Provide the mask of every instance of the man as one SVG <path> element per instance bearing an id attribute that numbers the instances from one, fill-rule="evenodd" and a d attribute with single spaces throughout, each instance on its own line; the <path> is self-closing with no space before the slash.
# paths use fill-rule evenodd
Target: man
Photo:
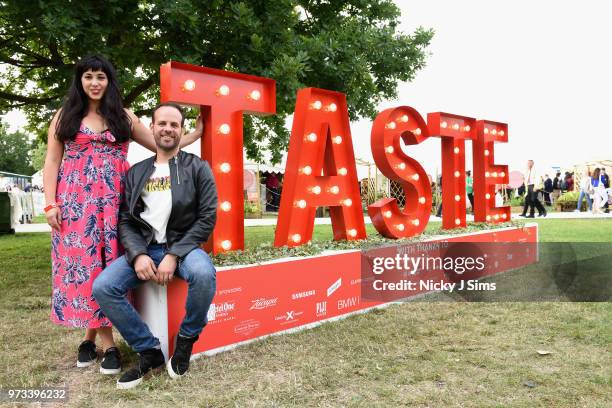
<path id="1" fill-rule="evenodd" d="M 554 191 L 553 186 L 553 182 L 550 178 L 548 174 L 545 174 L 544 181 L 544 188 L 543 192 L 545 204 L 547 206 L 551 206 L 552 204 L 551 199 L 551 195 Z"/>
<path id="2" fill-rule="evenodd" d="M 538 208 L 538 216 L 546 217 L 547 213 L 545 209 L 537 198 L 537 193 L 538 189 L 536 185 L 539 181 L 534 165 L 534 160 L 528 160 L 527 167 L 524 177 L 524 183 L 526 187 L 526 193 L 524 206 L 522 214 L 520 216 L 528 218 L 534 218 L 534 207 Z M 530 215 L 527 215 L 527 210 L 529 206 Z"/>
<path id="3" fill-rule="evenodd" d="M 552 202 L 554 203 L 560 196 L 562 192 L 562 188 L 563 180 L 561 177 L 561 172 L 557 171 L 555 178 L 553 180 L 553 187 Z"/>
<path id="4" fill-rule="evenodd" d="M 136 164 L 127 172 L 124 199 L 121 205 L 118 228 L 119 238 L 127 253 L 105 269 L 94 282 L 93 293 L 101 308 L 126 341 L 139 355 L 139 362 L 118 380 L 117 388 L 127 389 L 138 385 L 146 373 L 163 365 L 165 361 L 158 341 L 126 298 L 127 291 L 146 281 L 152 281 L 160 285 L 167 285 L 176 275 L 187 282 L 189 287 L 186 305 L 186 314 L 179 331 L 174 354 L 167 363 L 167 371 L 172 378 L 182 376 L 188 369 L 193 345 L 207 322 L 207 313 L 216 289 L 216 271 L 209 257 L 199 246 L 208 239 L 216 221 L 217 194 L 213 176 L 207 163 L 194 155 L 180 151 L 178 147 L 183 131 L 184 116 L 180 106 L 165 102 L 154 109 L 151 127 L 157 147 L 157 155 Z"/>

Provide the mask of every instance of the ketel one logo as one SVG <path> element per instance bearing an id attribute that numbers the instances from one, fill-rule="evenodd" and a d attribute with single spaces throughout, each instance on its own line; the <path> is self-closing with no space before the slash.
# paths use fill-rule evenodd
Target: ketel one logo
<path id="1" fill-rule="evenodd" d="M 254 300 L 252 300 L 252 305 L 249 310 L 260 310 L 276 306 L 278 298 L 279 297 L 274 297 L 276 298 L 271 298 L 269 299 L 265 298 L 261 298 Z"/>
<path id="2" fill-rule="evenodd" d="M 316 305 L 316 315 L 317 317 L 324 316 L 327 314 L 327 301 L 323 301 L 321 302 L 317 302 Z"/>
<path id="3" fill-rule="evenodd" d="M 358 296 L 354 296 L 349 298 L 340 300 L 338 302 L 338 310 L 340 310 L 358 305 L 360 302 L 360 297 Z"/>
<path id="4" fill-rule="evenodd" d="M 208 315 L 207 313 L 207 318 L 209 322 L 216 320 L 218 318 L 225 317 L 229 315 L 229 313 L 235 310 L 235 302 L 225 302 L 218 304 L 212 303 L 209 308 Z"/>
<path id="5" fill-rule="evenodd" d="M 342 278 L 340 278 L 332 284 L 327 290 L 327 294 L 328 298 L 330 296 L 341 286 L 342 282 Z"/>
<path id="6" fill-rule="evenodd" d="M 313 296 L 317 293 L 316 292 L 315 290 L 308 290 L 310 291 L 305 291 L 292 294 L 292 299 L 295 300 L 308 297 Z"/>

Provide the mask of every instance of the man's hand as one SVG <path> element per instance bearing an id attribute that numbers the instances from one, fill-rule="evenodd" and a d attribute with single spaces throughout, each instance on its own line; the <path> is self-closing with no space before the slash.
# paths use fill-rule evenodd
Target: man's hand
<path id="1" fill-rule="evenodd" d="M 156 282 L 158 282 L 157 270 L 153 261 L 148 255 L 144 254 L 139 254 L 134 263 L 134 268 L 138 278 L 144 281 L 153 280 Z"/>
<path id="2" fill-rule="evenodd" d="M 166 254 L 163 259 L 160 263 L 158 269 L 157 268 L 158 274 L 158 279 L 159 277 L 158 283 L 161 285 L 166 285 L 173 279 L 174 275 L 177 265 L 177 257 L 172 254 Z"/>

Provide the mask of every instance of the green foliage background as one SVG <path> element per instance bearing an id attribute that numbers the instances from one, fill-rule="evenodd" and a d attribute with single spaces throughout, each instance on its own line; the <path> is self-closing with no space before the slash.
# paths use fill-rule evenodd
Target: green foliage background
<path id="1" fill-rule="evenodd" d="M 344 0 L 334 1 L 262 0 L 256 1 L 126 0 L 88 1 L 52 0 L 24 1 L 7 0 L 0 3 L 0 114 L 17 107 L 23 109 L 29 119 L 29 130 L 34 131 L 43 139 L 51 115 L 60 105 L 70 81 L 75 61 L 89 53 L 100 53 L 110 58 L 117 66 L 126 105 L 140 115 L 147 114 L 158 99 L 159 64 L 173 60 L 272 78 L 277 81 L 277 114 L 263 118 L 245 117 L 245 144 L 249 158 L 259 160 L 265 150 L 271 150 L 273 161 L 279 161 L 288 144 L 288 132 L 284 127 L 286 116 L 293 111 L 297 89 L 305 87 L 318 87 L 347 93 L 350 118 L 374 117 L 377 104 L 383 99 L 396 97 L 398 81 L 411 81 L 417 72 L 425 66 L 426 50 L 434 31 L 421 28 L 409 34 L 398 31 L 400 11 L 391 0 Z"/>

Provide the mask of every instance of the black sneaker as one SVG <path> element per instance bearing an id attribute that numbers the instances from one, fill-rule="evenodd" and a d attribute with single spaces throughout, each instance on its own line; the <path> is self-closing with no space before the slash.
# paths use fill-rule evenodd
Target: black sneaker
<path id="1" fill-rule="evenodd" d="M 121 370 L 121 360 L 119 350 L 115 347 L 111 347 L 106 350 L 103 356 L 100 368 L 100 373 L 110 375 L 115 374 L 119 374 Z"/>
<path id="2" fill-rule="evenodd" d="M 96 361 L 97 357 L 96 347 L 95 343 L 89 340 L 84 340 L 80 345 L 78 349 L 77 367 L 82 368 L 88 367 L 92 365 Z"/>
<path id="3" fill-rule="evenodd" d="M 175 379 L 181 377 L 188 371 L 193 344 L 198 340 L 199 336 L 197 336 L 190 338 L 178 335 L 175 350 L 173 355 L 166 364 L 167 370 L 171 378 Z"/>
<path id="4" fill-rule="evenodd" d="M 163 365 L 165 361 L 164 355 L 160 349 L 148 349 L 139 353 L 139 359 L 138 363 L 123 374 L 117 382 L 117 389 L 130 389 L 140 384 L 144 376 L 150 371 Z"/>

